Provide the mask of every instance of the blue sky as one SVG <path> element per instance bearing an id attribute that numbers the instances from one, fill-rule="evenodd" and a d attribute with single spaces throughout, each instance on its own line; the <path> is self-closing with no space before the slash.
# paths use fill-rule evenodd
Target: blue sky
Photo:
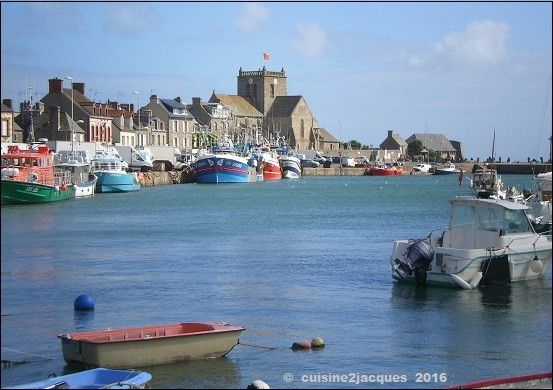
<path id="1" fill-rule="evenodd" d="M 320 124 L 342 141 L 355 139 L 366 145 L 379 145 L 392 129 L 405 139 L 415 132 L 439 132 L 462 142 L 465 156 L 485 158 L 491 154 L 493 129 L 496 128 L 496 157 L 524 160 L 528 157 L 549 157 L 549 138 L 551 131 L 552 3 L 176 3 L 1 3 L 1 96 L 19 103 L 30 85 L 36 90 L 38 100 L 47 92 L 48 78 L 69 76 L 86 84 L 87 95 L 97 101 L 113 100 L 136 103 L 135 90 L 140 92 L 141 105 L 152 93 L 164 98 L 180 97 L 188 103 L 194 95 L 207 100 L 213 91 L 235 95 L 237 69 L 254 70 L 265 65 L 272 70 L 286 69 L 289 95 L 303 95 Z M 263 62 L 262 52 L 270 53 L 270 61 Z"/>

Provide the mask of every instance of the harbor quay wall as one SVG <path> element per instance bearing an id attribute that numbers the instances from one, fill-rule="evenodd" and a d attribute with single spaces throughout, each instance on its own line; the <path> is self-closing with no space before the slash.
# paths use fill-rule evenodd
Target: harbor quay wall
<path id="1" fill-rule="evenodd" d="M 158 171 L 142 172 L 136 173 L 138 181 L 144 187 L 195 182 L 195 175 L 192 167 L 181 171 Z M 494 164 L 499 174 L 535 174 L 548 172 L 552 170 L 552 164 L 528 163 L 521 164 L 512 163 L 508 164 Z M 358 168 L 333 166 L 329 168 L 320 167 L 318 168 L 302 168 L 302 175 L 307 176 L 360 176 L 364 174 L 364 168 Z M 480 164 L 468 163 L 460 163 L 455 166 L 467 173 L 472 173 L 475 167 L 480 167 Z M 403 164 L 404 174 L 409 175 L 412 169 L 412 163 Z M 417 173 L 413 172 L 414 175 L 427 175 L 427 173 Z"/>
<path id="2" fill-rule="evenodd" d="M 498 174 L 537 174 L 552 171 L 552 164 L 528 163 L 510 163 L 498 164 L 494 164 L 494 168 L 497 169 Z M 321 167 L 315 168 L 302 168 L 302 175 L 307 176 L 337 176 L 341 175 L 346 176 L 358 176 L 364 174 L 364 168 L 360 167 L 361 168 L 342 167 L 335 166 L 328 168 Z M 456 165 L 457 169 L 461 169 L 466 173 L 472 173 L 475 167 L 484 167 L 480 164 L 470 163 L 458 163 Z M 405 163 L 403 166 L 404 174 L 408 175 L 412 172 L 413 163 Z M 413 174 L 420 175 L 427 175 L 427 173 L 417 173 L 413 172 Z"/>

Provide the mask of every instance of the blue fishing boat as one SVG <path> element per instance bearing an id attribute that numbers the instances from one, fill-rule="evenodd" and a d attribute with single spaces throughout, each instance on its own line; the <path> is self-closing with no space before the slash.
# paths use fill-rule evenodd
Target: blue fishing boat
<path id="1" fill-rule="evenodd" d="M 136 389 L 138 388 L 143 389 L 152 378 L 151 374 L 145 372 L 130 370 L 117 370 L 102 368 L 93 369 L 71 374 L 49 378 L 41 381 L 15 386 L 5 387 L 11 389 L 96 389 Z"/>
<path id="2" fill-rule="evenodd" d="M 255 168 L 251 167 L 248 163 L 248 158 L 239 155 L 233 146 L 232 142 L 227 138 L 219 145 L 213 147 L 211 153 L 206 154 L 198 158 L 194 165 L 197 183 L 236 183 L 251 182 L 256 180 Z"/>
<path id="3" fill-rule="evenodd" d="M 92 172 L 97 176 L 96 187 L 96 192 L 102 193 L 111 192 L 125 192 L 138 191 L 141 187 L 138 181 L 134 175 L 125 171 L 122 166 L 122 161 L 114 155 L 108 154 L 97 154 L 92 163 Z"/>

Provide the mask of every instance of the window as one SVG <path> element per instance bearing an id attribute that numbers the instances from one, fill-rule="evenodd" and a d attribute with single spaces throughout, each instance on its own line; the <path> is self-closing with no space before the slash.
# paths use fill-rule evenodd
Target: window
<path id="1" fill-rule="evenodd" d="M 178 122 L 176 119 L 174 122 L 174 129 L 172 129 L 176 132 L 178 132 Z"/>
<path id="2" fill-rule="evenodd" d="M 9 136 L 9 131 L 8 126 L 9 122 L 8 121 L 3 119 L 2 122 L 1 135 L 2 137 L 6 137 Z"/>
<path id="3" fill-rule="evenodd" d="M 275 86 L 276 85 L 272 84 L 270 86 L 270 97 L 273 98 L 275 97 Z"/>
<path id="4" fill-rule="evenodd" d="M 178 141 L 177 137 L 174 137 L 173 140 L 173 145 L 174 147 L 178 147 Z"/>
<path id="5" fill-rule="evenodd" d="M 305 138 L 305 132 L 304 121 L 305 120 L 301 119 L 300 126 L 300 132 L 301 138 Z"/>
<path id="6" fill-rule="evenodd" d="M 529 233 L 533 231 L 531 226 L 523 210 L 509 210 L 509 209 L 505 211 L 505 220 L 504 227 L 506 233 Z"/>
<path id="7" fill-rule="evenodd" d="M 450 228 L 462 228 L 467 229 L 471 227 L 474 221 L 476 211 L 475 206 L 465 205 L 454 205 L 451 214 Z"/>

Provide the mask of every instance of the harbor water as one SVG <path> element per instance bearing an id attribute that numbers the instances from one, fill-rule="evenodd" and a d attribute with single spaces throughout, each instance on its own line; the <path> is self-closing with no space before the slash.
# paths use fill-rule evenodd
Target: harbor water
<path id="1" fill-rule="evenodd" d="M 433 230 L 439 235 L 448 223 L 448 199 L 469 193 L 468 184 L 459 189 L 456 175 L 447 176 L 347 177 L 315 177 L 259 183 L 216 185 L 184 184 L 143 188 L 137 193 L 105 194 L 49 204 L 1 207 L 1 325 L 2 387 L 45 379 L 50 375 L 62 375 L 76 370 L 64 362 L 58 333 L 191 321 L 227 322 L 247 327 L 236 347 L 223 358 L 140 368 L 152 374 L 151 388 L 244 388 L 258 378 L 273 388 L 342 387 L 404 388 L 408 387 L 441 388 L 469 381 L 552 371 L 551 292 L 551 265 L 543 279 L 502 286 L 487 286 L 470 291 L 399 284 L 392 280 L 390 258 L 394 239 L 423 238 Z M 327 345 L 321 350 L 291 351 L 292 343 L 321 336 Z M 75 313 L 73 299 L 86 292 L 97 303 L 93 312 Z M 522 189 L 532 186 L 531 175 L 503 175 L 504 183 Z"/>

